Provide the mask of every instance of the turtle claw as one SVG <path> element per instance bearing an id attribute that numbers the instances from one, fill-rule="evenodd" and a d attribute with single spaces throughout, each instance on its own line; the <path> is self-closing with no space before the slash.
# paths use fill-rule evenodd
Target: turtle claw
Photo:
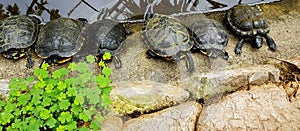
<path id="1" fill-rule="evenodd" d="M 228 60 L 229 58 L 228 52 L 224 51 L 223 52 L 223 59 Z"/>
<path id="2" fill-rule="evenodd" d="M 122 63 L 118 56 L 114 56 L 113 60 L 115 64 L 115 68 L 121 68 L 122 67 Z"/>
<path id="3" fill-rule="evenodd" d="M 267 44 L 271 50 L 275 51 L 277 48 L 275 42 L 270 36 L 266 35 L 265 36 L 265 37 Z"/>
<path id="4" fill-rule="evenodd" d="M 146 54 L 147 56 L 145 57 L 149 59 L 152 58 L 156 57 L 158 56 L 151 51 L 152 50 L 147 50 Z"/>
<path id="5" fill-rule="evenodd" d="M 26 67 L 28 68 L 32 68 L 34 64 L 32 59 L 31 58 L 27 58 L 27 62 Z"/>
<path id="6" fill-rule="evenodd" d="M 235 48 L 234 53 L 235 51 L 235 54 L 239 55 L 243 52 L 241 51 L 243 50 Z"/>
<path id="7" fill-rule="evenodd" d="M 242 51 L 243 43 L 244 39 L 241 39 L 237 44 L 234 51 L 236 55 L 237 54 L 238 55 L 242 53 Z"/>

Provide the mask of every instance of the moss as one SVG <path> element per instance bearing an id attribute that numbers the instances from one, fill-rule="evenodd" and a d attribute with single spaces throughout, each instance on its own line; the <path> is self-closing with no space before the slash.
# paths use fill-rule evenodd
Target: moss
<path id="1" fill-rule="evenodd" d="M 162 100 L 157 100 L 156 103 L 144 104 L 136 103 L 132 102 L 128 99 L 121 96 L 115 96 L 115 97 L 111 99 L 113 99 L 112 108 L 113 111 L 120 114 L 132 115 L 133 114 L 143 114 L 155 111 L 160 110 L 164 108 L 172 106 L 176 104 L 175 102 L 167 100 L 168 99 Z"/>

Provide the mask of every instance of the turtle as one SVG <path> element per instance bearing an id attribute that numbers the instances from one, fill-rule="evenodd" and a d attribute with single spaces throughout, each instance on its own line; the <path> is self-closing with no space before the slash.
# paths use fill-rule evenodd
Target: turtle
<path id="1" fill-rule="evenodd" d="M 207 55 L 211 58 L 217 58 L 218 56 L 218 52 L 222 53 L 222 58 L 227 60 L 229 58 L 228 54 L 224 49 L 226 48 L 228 41 L 228 35 L 226 30 L 224 26 L 215 20 L 211 19 L 202 19 L 195 22 L 189 26 L 190 35 L 194 41 L 194 45 L 193 49 L 195 50 L 199 50 L 203 53 Z"/>
<path id="2" fill-rule="evenodd" d="M 27 62 L 26 67 L 29 68 L 33 67 L 33 61 L 29 52 L 30 51 L 30 47 L 35 43 L 38 35 L 39 25 L 41 22 L 41 20 L 34 16 L 20 15 L 14 15 L 0 21 L 0 52 L 5 58 L 12 59 L 18 59 L 24 56 L 28 57 L 27 58 Z"/>
<path id="3" fill-rule="evenodd" d="M 188 72 L 191 73 L 194 71 L 194 63 L 191 54 L 190 50 L 193 46 L 193 43 L 190 37 L 189 32 L 186 26 L 182 24 L 176 19 L 170 16 L 158 14 L 154 14 L 150 16 L 152 17 L 147 18 L 145 24 L 142 29 L 142 37 L 148 47 L 148 49 L 146 53 L 150 59 L 152 57 L 156 57 L 171 61 L 179 61 L 182 57 L 186 57 L 187 59 L 186 64 Z"/>
<path id="4" fill-rule="evenodd" d="M 269 33 L 270 29 L 259 7 L 257 6 L 252 6 L 241 4 L 234 6 L 226 12 L 226 16 L 225 21 L 232 30 L 238 35 L 239 39 L 239 40 L 235 48 L 235 54 L 241 54 L 242 52 L 242 48 L 244 39 L 250 39 L 251 45 L 255 48 L 260 49 L 258 48 L 262 47 L 262 42 L 263 42 L 262 38 L 263 36 L 266 40 L 268 46 L 272 51 L 276 51 L 276 45 L 274 41 L 271 37 L 267 35 Z"/>
<path id="5" fill-rule="evenodd" d="M 35 46 L 35 51 L 40 58 L 43 58 L 43 61 L 40 66 L 45 62 L 51 65 L 55 65 L 64 63 L 71 60 L 73 55 L 74 55 L 81 49 L 82 45 L 76 43 L 77 38 L 79 35 L 87 20 L 83 19 L 76 20 L 69 18 L 65 18 L 61 17 L 50 21 L 41 28 L 37 42 Z"/>
<path id="6" fill-rule="evenodd" d="M 101 19 L 100 19 L 95 22 L 84 27 L 84 28 L 79 38 L 78 43 L 80 43 L 84 46 L 82 52 L 84 52 L 87 54 L 91 54 L 95 56 L 100 59 L 102 55 L 106 52 L 108 52 L 112 55 L 113 59 L 112 59 L 115 64 L 115 68 L 120 68 L 122 67 L 122 63 L 119 57 L 119 53 L 124 49 L 125 45 L 125 41 L 126 37 L 132 33 L 132 31 L 121 23 L 113 19 L 105 18 Z"/>

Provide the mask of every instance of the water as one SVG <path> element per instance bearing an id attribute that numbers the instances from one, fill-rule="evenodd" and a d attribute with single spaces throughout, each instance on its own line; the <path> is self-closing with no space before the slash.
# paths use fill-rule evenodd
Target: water
<path id="1" fill-rule="evenodd" d="M 137 16 L 142 16 L 146 10 L 148 5 L 147 1 L 150 1 L 150 4 L 153 4 L 153 9 L 155 13 L 165 14 L 172 15 L 180 15 L 196 13 L 201 13 L 217 11 L 222 10 L 226 10 L 237 4 L 238 4 L 239 0 L 191 0 L 188 3 L 187 0 L 168 0 L 170 1 L 164 0 L 117 0 L 113 1 L 109 0 L 84 0 L 90 5 L 97 10 L 102 10 L 100 9 L 106 7 L 110 9 L 110 16 L 114 18 L 119 20 Z M 90 21 L 94 21 L 99 13 L 90 7 L 86 4 L 82 2 L 77 8 L 76 7 L 72 13 L 69 12 L 81 1 L 79 0 L 48 0 L 48 4 L 45 7 L 48 9 L 59 9 L 60 15 L 64 17 L 77 18 L 86 18 L 90 20 Z M 17 3 L 21 11 L 21 14 L 25 14 L 27 9 L 31 2 L 31 0 L 2 0 L 2 4 L 6 7 L 7 5 Z M 244 4 L 250 4 L 267 3 L 279 0 L 242 0 L 241 3 Z M 49 14 L 45 11 L 42 16 L 45 21 L 49 21 Z"/>

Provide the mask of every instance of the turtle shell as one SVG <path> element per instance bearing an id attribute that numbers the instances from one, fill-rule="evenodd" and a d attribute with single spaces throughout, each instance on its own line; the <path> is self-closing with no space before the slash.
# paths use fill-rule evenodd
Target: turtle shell
<path id="1" fill-rule="evenodd" d="M 182 24 L 177 20 L 171 17 L 163 15 L 154 15 L 152 18 L 148 19 L 144 26 L 142 30 L 142 36 L 149 48 L 147 52 L 148 55 L 154 57 L 158 56 L 167 60 L 172 60 L 179 61 L 181 57 L 186 57 L 186 66 L 190 74 L 194 71 L 194 63 L 191 55 L 190 50 L 193 46 L 187 27 Z"/>
<path id="2" fill-rule="evenodd" d="M 262 38 L 263 36 L 266 40 L 267 44 L 272 51 L 276 51 L 277 49 L 275 42 L 271 37 L 266 34 L 270 32 L 270 30 L 260 10 L 256 5 L 256 7 L 245 5 L 236 5 L 226 12 L 226 22 L 236 34 L 240 37 L 235 49 L 235 54 L 241 54 L 244 40 L 250 40 L 251 42 L 252 47 L 259 49 L 261 46 L 262 48 L 262 42 L 263 42 Z"/>
<path id="3" fill-rule="evenodd" d="M 1 53 L 13 48 L 18 49 L 27 48 L 34 44 L 36 40 L 38 31 L 38 24 L 39 22 L 35 19 L 29 16 L 21 15 L 17 15 L 15 16 L 11 16 L 5 19 L 0 21 L 0 53 Z"/>
<path id="4" fill-rule="evenodd" d="M 218 22 L 214 20 L 210 19 L 202 19 L 192 24 L 189 28 L 190 32 L 191 30 L 192 38 L 193 38 L 195 42 L 194 45 L 199 49 L 205 50 L 206 49 L 211 49 L 222 50 L 225 48 L 226 48 L 228 41 L 228 35 L 226 31 L 225 27 Z"/>
<path id="5" fill-rule="evenodd" d="M 77 53 L 80 49 L 82 45 L 81 44 L 77 44 L 76 41 L 80 33 L 83 26 L 83 23 L 79 21 L 67 18 L 58 18 L 47 23 L 40 31 L 35 50 L 39 57 L 44 58 L 49 58 L 50 56 L 69 57 L 70 57 Z"/>
<path id="6" fill-rule="evenodd" d="M 182 25 L 179 21 L 171 17 L 163 15 L 154 15 L 153 17 L 148 20 L 147 21 L 143 28 L 142 35 L 143 38 L 151 51 L 155 53 L 157 55 L 163 57 L 173 57 L 180 52 L 186 52 L 190 50 L 193 46 L 193 43 L 191 42 L 189 33 L 186 27 L 187 26 Z"/>
<path id="7" fill-rule="evenodd" d="M 232 29 L 239 35 L 245 37 L 251 37 L 258 34 L 267 34 L 269 31 L 270 30 L 264 18 L 262 13 L 258 7 L 255 7 L 247 5 L 237 5 L 228 10 L 226 14 L 226 18 L 227 22 Z"/>
<path id="8" fill-rule="evenodd" d="M 191 35 L 193 40 L 194 40 L 194 49 L 199 50 L 203 53 L 211 58 L 217 58 L 218 51 L 222 53 L 224 59 L 228 59 L 228 54 L 224 49 L 226 48 L 228 41 L 228 35 L 223 25 L 222 25 L 218 22 L 212 19 L 202 19 L 198 21 L 197 21 L 190 26 L 189 29 Z"/>
<path id="9" fill-rule="evenodd" d="M 120 23 L 114 20 L 110 19 L 102 19 L 104 20 L 99 20 L 85 27 L 82 32 L 83 32 L 80 37 L 80 42 L 78 43 L 82 43 L 87 49 L 84 49 L 91 54 L 98 55 L 102 55 L 106 52 L 110 52 L 112 56 L 113 55 L 116 55 L 120 53 L 124 46 L 124 40 L 126 39 L 126 35 L 129 34 L 125 27 Z"/>

